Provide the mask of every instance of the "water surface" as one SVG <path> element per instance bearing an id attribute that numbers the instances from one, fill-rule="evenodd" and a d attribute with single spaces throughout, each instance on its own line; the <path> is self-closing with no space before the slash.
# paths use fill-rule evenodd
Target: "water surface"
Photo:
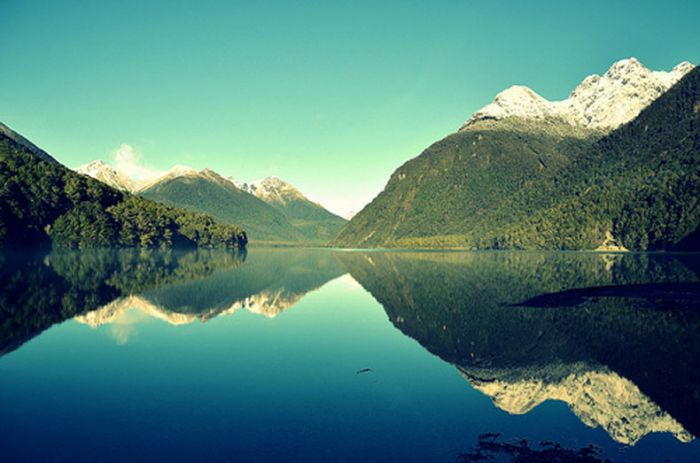
<path id="1" fill-rule="evenodd" d="M 577 457 L 592 461 L 699 461 L 700 446 L 693 436 L 700 430 L 700 337 L 700 315 L 695 298 L 700 258 L 690 255 L 488 252 L 380 252 L 286 249 L 251 249 L 247 254 L 218 251 L 169 252 L 107 251 L 2 254 L 0 263 L 0 461 L 127 461 L 165 459 L 177 461 L 468 461 L 490 454 L 506 461 L 519 455 Z M 688 292 L 673 291 L 680 282 Z"/>

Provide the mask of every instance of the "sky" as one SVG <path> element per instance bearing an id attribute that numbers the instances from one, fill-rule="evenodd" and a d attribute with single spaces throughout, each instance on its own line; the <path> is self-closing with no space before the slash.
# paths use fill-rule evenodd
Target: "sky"
<path id="1" fill-rule="evenodd" d="M 563 99 L 587 74 L 602 74 L 614 61 L 633 56 L 652 69 L 668 70 L 683 60 L 700 63 L 699 1 L 528 1 L 301 1 L 116 1 L 112 2 L 0 0 L 0 120 L 72 168 L 99 158 L 141 176 L 180 164 L 213 170 L 249 182 L 274 174 L 300 188 L 307 196 L 346 217 L 359 210 L 383 189 L 392 172 L 431 144 L 455 130 L 475 111 L 491 101 L 498 92 L 514 84 L 529 86 L 548 99 Z"/>

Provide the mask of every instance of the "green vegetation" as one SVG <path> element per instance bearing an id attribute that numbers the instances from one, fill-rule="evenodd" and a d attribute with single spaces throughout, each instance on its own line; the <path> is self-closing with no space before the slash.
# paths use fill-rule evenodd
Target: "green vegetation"
<path id="1" fill-rule="evenodd" d="M 398 169 L 383 192 L 342 229 L 335 244 L 346 246 L 446 247 L 485 249 L 595 249 L 612 235 L 617 243 L 632 250 L 667 249 L 696 245 L 700 218 L 700 115 L 697 105 L 700 100 L 700 69 L 695 69 L 670 90 L 647 108 L 633 121 L 603 138 L 598 133 L 586 132 L 556 122 L 486 121 L 447 137 Z"/>
<path id="2" fill-rule="evenodd" d="M 166 204 L 209 214 L 222 223 L 240 223 L 246 230 L 254 241 L 293 243 L 324 243 L 332 239 L 346 222 L 346 220 L 329 212 L 321 206 L 308 200 L 301 195 L 280 200 L 261 199 L 236 187 L 228 180 L 206 169 L 200 173 L 172 178 L 155 184 L 140 193 L 143 197 Z"/>
<path id="3" fill-rule="evenodd" d="M 283 202 L 267 202 L 272 206 L 282 212 L 289 220 L 291 224 L 303 234 L 304 240 L 309 242 L 324 243 L 329 241 L 335 237 L 340 230 L 347 222 L 347 220 L 330 212 L 321 206 L 305 198 L 291 198 Z"/>
<path id="4" fill-rule="evenodd" d="M 489 212 L 501 205 L 508 204 L 511 198 L 520 191 L 529 189 L 539 180 L 555 175 L 571 161 L 572 157 L 581 155 L 599 134 L 595 132 L 580 130 L 573 133 L 566 132 L 569 126 L 562 122 L 552 122 L 544 131 L 529 121 L 512 119 L 508 121 L 488 121 L 451 135 L 429 147 L 418 157 L 401 166 L 392 176 L 384 191 L 350 221 L 341 231 L 336 240 L 337 244 L 343 246 L 405 246 L 468 247 L 465 235 L 487 219 Z"/>
<path id="5" fill-rule="evenodd" d="M 45 244 L 52 240 L 56 245 L 68 247 L 132 246 L 169 248 L 175 246 L 245 246 L 248 238 L 239 226 L 218 224 L 208 215 L 183 211 L 115 190 L 93 179 L 77 174 L 55 162 L 44 160 L 0 132 L 0 246 Z"/>
<path id="6" fill-rule="evenodd" d="M 165 204 L 208 214 L 221 223 L 239 223 L 250 236 L 258 240 L 300 241 L 304 239 L 303 234 L 292 225 L 285 215 L 263 201 L 248 193 L 241 191 L 228 181 L 211 172 L 204 175 L 186 176 L 170 179 L 157 184 L 139 193 L 142 197 Z"/>
<path id="7" fill-rule="evenodd" d="M 673 88 L 647 108 L 633 121 L 598 142 L 559 176 L 538 184 L 528 197 L 521 195 L 514 199 L 514 204 L 522 212 L 517 216 L 506 210 L 499 210 L 501 230 L 492 234 L 495 246 L 515 248 L 542 247 L 567 249 L 592 248 L 601 243 L 603 233 L 608 230 L 626 248 L 638 250 L 670 249 L 683 244 L 684 239 L 694 234 L 700 225 L 700 114 L 692 108 L 700 99 L 700 69 L 695 69 Z M 506 225 L 505 217 L 519 217 Z"/>

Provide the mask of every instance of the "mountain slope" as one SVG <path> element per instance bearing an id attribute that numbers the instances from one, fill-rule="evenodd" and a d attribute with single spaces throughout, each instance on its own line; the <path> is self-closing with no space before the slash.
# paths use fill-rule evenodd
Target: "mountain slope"
<path id="1" fill-rule="evenodd" d="M 159 202 L 209 214 L 219 221 L 225 223 L 240 223 L 252 240 L 299 241 L 304 240 L 304 235 L 292 225 L 284 214 L 256 197 L 239 189 L 228 180 L 212 171 L 206 169 L 200 172 L 181 168 L 176 169 L 153 182 L 137 192 L 142 197 Z"/>
<path id="2" fill-rule="evenodd" d="M 89 176 L 120 190 L 135 193 L 157 201 L 211 214 L 219 220 L 228 223 L 244 223 L 253 240 L 296 241 L 323 243 L 332 239 L 347 221 L 308 199 L 294 186 L 276 177 L 269 177 L 257 183 L 241 183 L 230 177 L 226 178 L 208 169 L 199 172 L 190 167 L 176 166 L 161 174 L 142 180 L 133 180 L 102 161 L 97 160 L 77 168 L 76 172 Z"/>
<path id="3" fill-rule="evenodd" d="M 268 177 L 257 183 L 246 185 L 249 192 L 284 213 L 293 225 L 301 231 L 308 240 L 324 242 L 334 238 L 338 232 L 347 221 L 343 218 L 332 213 L 319 204 L 310 200 L 294 186 L 276 177 Z"/>
<path id="4" fill-rule="evenodd" d="M 102 161 L 98 160 L 81 166 L 74 170 L 77 172 L 91 177 L 119 190 L 133 192 L 137 187 L 137 183 Z"/>
<path id="5" fill-rule="evenodd" d="M 4 131 L 0 135 L 0 246 L 17 246 L 43 244 L 52 241 L 56 244 L 72 247 L 116 246 L 169 247 L 176 245 L 194 246 L 211 246 L 216 245 L 237 246 L 246 244 L 245 234 L 238 226 L 216 224 L 211 217 L 171 208 L 116 190 L 88 177 L 75 173 L 52 159 L 46 160 L 41 153 L 37 154 L 26 140 L 15 141 L 15 137 L 6 135 Z"/>
<path id="6" fill-rule="evenodd" d="M 681 82 L 645 109 L 636 120 L 605 136 L 606 132 L 621 120 L 620 114 L 634 114 L 638 106 L 662 85 L 640 86 L 636 75 L 658 74 L 647 70 L 642 72 L 638 64 L 622 66 L 617 62 L 606 75 L 616 76 L 616 92 L 600 92 L 604 101 L 618 101 L 606 97 L 607 93 L 626 95 L 638 88 L 648 88 L 643 97 L 631 99 L 630 106 L 608 114 L 597 111 L 591 121 L 608 121 L 606 126 L 587 127 L 561 116 L 527 107 L 500 118 L 493 114 L 470 119 L 460 131 L 438 142 L 395 172 L 383 192 L 341 230 L 335 244 L 345 246 L 426 246 L 430 247 L 592 249 L 604 244 L 621 244 L 630 249 L 669 248 L 690 234 L 697 227 L 694 194 L 699 183 L 693 175 L 697 170 L 697 115 L 692 106 L 698 97 L 693 82 L 697 81 L 698 69 L 687 72 Z M 686 65 L 676 67 L 675 76 L 685 71 Z M 632 74 L 626 78 L 619 73 L 626 68 Z M 662 176 L 653 177 L 654 169 L 661 169 Z M 661 82 L 674 81 L 670 73 Z"/>
<path id="7" fill-rule="evenodd" d="M 595 248 L 607 235 L 629 250 L 670 249 L 683 244 L 690 237 L 697 235 L 700 224 L 700 88 L 700 68 L 696 68 L 671 89 L 648 107 L 634 120 L 596 143 L 557 177 L 542 182 L 526 196 L 522 194 L 513 199 L 512 206 L 518 214 L 508 213 L 500 208 L 500 217 L 512 217 L 507 223 L 502 218 L 499 228 L 491 231 L 492 239 L 500 247 Z"/>
<path id="8" fill-rule="evenodd" d="M 342 229 L 335 241 L 339 246 L 408 246 L 423 245 L 426 238 L 430 238 L 433 246 L 463 246 L 465 241 L 461 237 L 480 223 L 489 210 L 502 203 L 522 189 L 526 189 L 542 178 L 555 175 L 574 158 L 584 152 L 601 133 L 583 128 L 575 129 L 560 120 L 550 120 L 545 125 L 522 119 L 511 118 L 504 121 L 483 121 L 451 135 L 428 148 L 418 157 L 408 162 L 395 171 L 384 190 Z"/>
<path id="9" fill-rule="evenodd" d="M 35 145 L 25 138 L 1 122 L 0 123 L 0 136 L 1 136 L 12 141 L 32 154 L 45 161 L 57 163 L 55 159 L 43 150 Z"/>

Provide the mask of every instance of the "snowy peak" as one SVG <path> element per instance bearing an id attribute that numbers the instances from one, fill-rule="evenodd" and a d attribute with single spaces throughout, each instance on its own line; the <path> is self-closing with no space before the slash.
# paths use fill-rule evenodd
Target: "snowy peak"
<path id="1" fill-rule="evenodd" d="M 285 205 L 288 201 L 302 199 L 306 199 L 302 193 L 297 188 L 275 176 L 271 176 L 264 179 L 255 185 L 255 195 L 267 202 L 277 202 Z"/>
<path id="2" fill-rule="evenodd" d="M 120 173 L 115 169 L 104 162 L 100 160 L 97 160 L 81 166 L 74 170 L 79 173 L 91 177 L 119 190 L 131 192 L 135 190 L 137 183 L 128 177 Z"/>
<path id="3" fill-rule="evenodd" d="M 177 165 L 162 173 L 146 179 L 138 183 L 134 191 L 138 192 L 143 191 L 161 183 L 182 177 L 197 177 L 200 173 L 195 169 L 189 166 Z"/>
<path id="4" fill-rule="evenodd" d="M 241 182 L 230 176 L 226 177 L 208 168 L 198 171 L 190 166 L 177 165 L 166 171 L 140 181 L 134 180 L 123 174 L 113 167 L 101 160 L 97 160 L 74 169 L 80 173 L 92 177 L 117 189 L 134 193 L 139 193 L 154 187 L 159 184 L 180 178 L 203 179 L 221 184 L 232 185 L 237 188 L 269 204 L 283 206 L 298 200 L 310 202 L 299 189 L 275 176 L 267 177 L 260 181 L 251 183 Z"/>
<path id="5" fill-rule="evenodd" d="M 550 110 L 548 101 L 526 86 L 515 85 L 503 91 L 497 95 L 493 102 L 476 112 L 471 119 L 502 119 L 515 116 L 536 119 L 541 119 L 549 116 Z"/>
<path id="6" fill-rule="evenodd" d="M 106 170 L 116 171 L 104 162 L 100 160 L 96 160 L 86 164 L 82 165 L 77 168 L 76 171 L 83 174 L 93 176 L 98 174 Z"/>
<path id="7" fill-rule="evenodd" d="M 117 189 L 134 193 L 147 189 L 159 183 L 180 177 L 187 176 L 193 177 L 201 174 L 195 169 L 187 166 L 177 165 L 166 171 L 140 181 L 133 179 L 106 163 L 100 160 L 96 160 L 75 169 L 76 172 L 89 176 Z"/>
<path id="8" fill-rule="evenodd" d="M 679 64 L 671 72 L 651 71 L 634 58 L 615 62 L 602 77 L 595 75 L 588 77 L 574 90 L 568 99 L 558 103 L 562 114 L 569 122 L 588 127 L 612 130 L 633 119 L 645 108 L 664 93 L 687 73 L 693 66 L 686 62 Z"/>
<path id="9" fill-rule="evenodd" d="M 670 72 L 649 70 L 634 57 L 615 62 L 602 76 L 594 74 L 587 77 L 576 87 L 567 99 L 560 101 L 548 101 L 527 87 L 521 86 L 514 86 L 498 94 L 494 101 L 473 114 L 471 118 L 464 123 L 462 130 L 481 120 L 498 120 L 510 117 L 516 117 L 533 120 L 560 119 L 572 125 L 593 129 L 610 131 L 632 120 L 647 106 L 664 93 L 690 71 L 694 66 L 686 61 L 677 65 Z"/>
<path id="10" fill-rule="evenodd" d="M 293 200 L 309 200 L 296 187 L 286 182 L 275 176 L 270 176 L 257 182 L 247 183 L 238 181 L 232 177 L 226 177 L 231 182 L 238 188 L 251 194 L 268 203 L 275 203 L 284 205 Z"/>

